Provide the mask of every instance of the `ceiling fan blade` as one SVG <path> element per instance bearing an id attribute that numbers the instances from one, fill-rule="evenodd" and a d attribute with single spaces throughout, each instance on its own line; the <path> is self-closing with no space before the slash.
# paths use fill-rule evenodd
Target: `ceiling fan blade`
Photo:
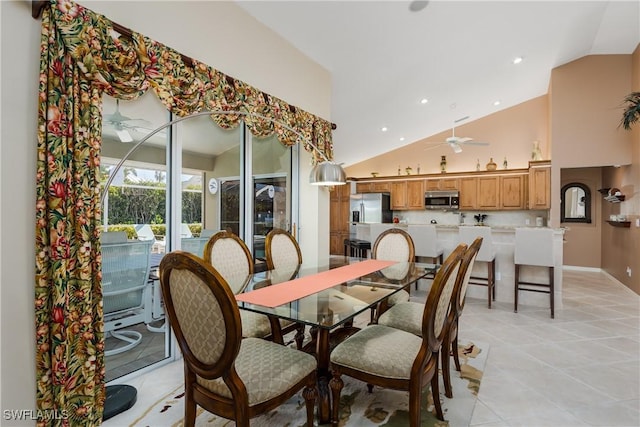
<path id="1" fill-rule="evenodd" d="M 125 129 L 118 129 L 117 128 L 116 133 L 118 137 L 122 143 L 127 143 L 132 142 L 134 141 L 129 132 Z"/>
<path id="2" fill-rule="evenodd" d="M 459 143 L 468 143 L 468 142 L 473 140 L 473 138 L 469 137 L 459 137 L 456 142 Z"/>
<path id="3" fill-rule="evenodd" d="M 491 145 L 487 142 L 479 141 L 468 141 L 466 142 L 462 142 L 466 145 L 484 146 L 486 146 Z"/>
<path id="4" fill-rule="evenodd" d="M 454 142 L 449 144 L 454 152 L 455 153 L 457 154 L 462 152 L 462 148 L 461 147 L 458 143 Z"/>
<path id="5" fill-rule="evenodd" d="M 429 150 L 440 147 L 440 146 L 447 145 L 447 143 L 445 142 L 435 142 L 433 143 L 428 143 L 427 147 L 424 148 L 424 150 Z"/>

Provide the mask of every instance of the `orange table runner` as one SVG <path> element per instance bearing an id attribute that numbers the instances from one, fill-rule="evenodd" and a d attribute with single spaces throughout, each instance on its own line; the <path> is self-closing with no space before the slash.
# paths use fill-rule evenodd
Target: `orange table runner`
<path id="1" fill-rule="evenodd" d="M 273 308 L 310 295 L 348 281 L 382 269 L 397 263 L 393 261 L 371 260 L 367 260 L 359 263 L 344 266 L 315 274 L 269 286 L 248 292 L 236 295 L 237 301 L 249 303 Z"/>

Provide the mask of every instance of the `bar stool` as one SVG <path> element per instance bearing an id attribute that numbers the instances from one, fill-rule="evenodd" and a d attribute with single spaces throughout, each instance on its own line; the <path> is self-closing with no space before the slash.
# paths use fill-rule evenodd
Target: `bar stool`
<path id="1" fill-rule="evenodd" d="M 371 242 L 365 240 L 357 239 L 344 239 L 344 256 L 348 255 L 352 257 L 364 258 L 368 258 L 368 251 L 371 250 Z"/>
<path id="2" fill-rule="evenodd" d="M 491 227 L 485 226 L 459 226 L 459 243 L 464 243 L 470 246 L 477 237 L 483 237 L 482 244 L 475 261 L 476 266 L 479 262 L 487 263 L 487 277 L 475 276 L 471 275 L 468 285 L 479 285 L 487 287 L 488 307 L 490 310 L 492 300 L 495 300 L 496 291 L 495 286 L 495 260 L 496 256 L 492 238 Z"/>
<path id="3" fill-rule="evenodd" d="M 433 263 L 443 264 L 443 249 L 438 241 L 436 225 L 427 224 L 409 224 L 407 230 L 414 242 L 416 259 L 418 257 L 432 258 Z M 415 288 L 418 289 L 418 281 L 416 281 Z"/>
<path id="4" fill-rule="evenodd" d="M 514 312 L 517 312 L 518 304 L 518 295 L 519 291 L 525 291 L 545 293 L 550 293 L 550 302 L 551 318 L 554 318 L 554 255 L 553 230 L 545 228 L 516 228 L 515 233 L 515 249 L 514 253 L 515 271 L 515 281 Z M 520 280 L 521 266 L 531 266 L 548 267 L 549 277 L 549 284 L 524 281 Z"/>

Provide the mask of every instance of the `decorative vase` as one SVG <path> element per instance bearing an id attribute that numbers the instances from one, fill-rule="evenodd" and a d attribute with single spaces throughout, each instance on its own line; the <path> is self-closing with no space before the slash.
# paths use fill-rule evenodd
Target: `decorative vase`
<path id="1" fill-rule="evenodd" d="M 477 160 L 476 167 L 476 171 L 480 171 L 481 170 L 481 166 L 478 158 Z"/>
<path id="2" fill-rule="evenodd" d="M 494 171 L 497 169 L 497 165 L 493 160 L 493 158 L 490 158 L 490 162 L 486 164 L 486 170 L 489 171 Z"/>
<path id="3" fill-rule="evenodd" d="M 442 155 L 440 165 L 441 173 L 446 173 L 446 164 L 447 166 L 446 156 L 444 155 Z"/>
<path id="4" fill-rule="evenodd" d="M 412 168 L 410 167 L 406 167 L 405 170 L 407 175 L 411 175 L 412 172 Z"/>
<path id="5" fill-rule="evenodd" d="M 542 154 L 539 145 L 539 141 L 534 141 L 533 144 L 531 156 L 531 160 L 536 161 L 542 160 Z"/>
<path id="6" fill-rule="evenodd" d="M 503 161 L 503 168 L 506 169 L 508 168 L 508 164 L 506 156 Z"/>

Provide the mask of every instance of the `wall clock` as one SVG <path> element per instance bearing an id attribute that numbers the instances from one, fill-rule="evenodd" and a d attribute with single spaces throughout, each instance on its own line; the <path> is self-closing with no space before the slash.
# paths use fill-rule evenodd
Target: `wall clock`
<path id="1" fill-rule="evenodd" d="M 216 178 L 211 178 L 208 183 L 208 189 L 211 194 L 216 194 L 218 190 L 218 183 Z"/>

